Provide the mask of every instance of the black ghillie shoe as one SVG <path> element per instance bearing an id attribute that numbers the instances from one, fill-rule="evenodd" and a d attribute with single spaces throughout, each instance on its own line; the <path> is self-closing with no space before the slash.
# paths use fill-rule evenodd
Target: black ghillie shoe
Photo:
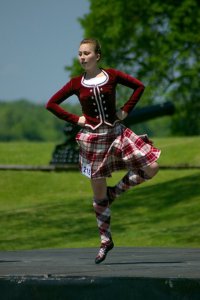
<path id="1" fill-rule="evenodd" d="M 98 254 L 95 259 L 95 263 L 98 264 L 105 260 L 106 257 L 108 252 L 112 249 L 113 249 L 114 245 L 113 241 L 111 239 L 111 241 L 104 244 L 101 244 L 100 250 L 99 250 Z"/>
<path id="2" fill-rule="evenodd" d="M 113 204 L 112 203 L 115 199 L 115 191 L 114 193 L 115 188 L 113 187 L 107 187 L 107 197 L 109 201 L 109 205 Z"/>

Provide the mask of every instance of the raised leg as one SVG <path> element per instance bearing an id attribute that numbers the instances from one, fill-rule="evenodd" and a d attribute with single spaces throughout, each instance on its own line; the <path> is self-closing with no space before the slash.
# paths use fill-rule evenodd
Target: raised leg
<path id="1" fill-rule="evenodd" d="M 159 169 L 158 163 L 156 162 L 155 162 L 150 165 L 141 169 L 135 170 L 131 170 L 113 187 L 108 187 L 108 190 L 107 190 L 110 202 L 111 204 L 115 199 L 115 198 L 119 196 L 124 192 L 137 185 L 143 183 L 143 182 L 152 178 L 156 175 Z"/>

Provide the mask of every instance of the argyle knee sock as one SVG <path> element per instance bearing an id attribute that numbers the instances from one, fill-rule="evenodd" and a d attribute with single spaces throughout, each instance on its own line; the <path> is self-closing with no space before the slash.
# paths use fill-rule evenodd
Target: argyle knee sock
<path id="1" fill-rule="evenodd" d="M 111 240 L 112 240 L 110 228 L 111 214 L 111 212 L 109 206 L 109 202 L 107 198 L 104 199 L 100 200 L 98 200 L 94 199 L 93 204 L 94 210 L 96 215 L 97 223 L 100 235 L 102 245 L 103 244 L 104 244 Z"/>
<path id="2" fill-rule="evenodd" d="M 122 193 L 137 185 L 142 183 L 147 180 L 150 179 L 145 173 L 143 170 L 140 169 L 135 171 L 130 171 L 113 187 L 111 187 L 110 191 L 109 191 L 113 199 L 120 196 Z"/>

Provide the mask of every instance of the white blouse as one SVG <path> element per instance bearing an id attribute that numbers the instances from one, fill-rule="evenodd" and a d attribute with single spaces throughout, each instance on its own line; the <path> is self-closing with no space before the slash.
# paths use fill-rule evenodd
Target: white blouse
<path id="1" fill-rule="evenodd" d="M 83 83 L 86 85 L 90 85 L 88 86 L 94 85 L 98 85 L 106 81 L 107 78 L 105 74 L 102 76 L 89 79 L 85 79 L 84 77 Z"/>

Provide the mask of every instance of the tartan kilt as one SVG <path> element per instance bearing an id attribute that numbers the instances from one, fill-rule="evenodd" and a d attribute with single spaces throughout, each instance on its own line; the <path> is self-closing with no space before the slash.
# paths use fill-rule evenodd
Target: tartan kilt
<path id="1" fill-rule="evenodd" d="M 81 172 L 84 166 L 90 166 L 89 178 L 98 178 L 111 177 L 111 173 L 118 170 L 122 170 L 126 169 L 131 170 L 143 168 L 155 162 L 159 157 L 161 151 L 153 146 L 151 141 L 148 139 L 147 135 L 138 136 L 132 131 L 119 122 L 113 127 L 104 124 L 94 130 L 87 127 L 81 129 L 75 137 L 80 149 L 79 156 L 79 165 Z"/>

